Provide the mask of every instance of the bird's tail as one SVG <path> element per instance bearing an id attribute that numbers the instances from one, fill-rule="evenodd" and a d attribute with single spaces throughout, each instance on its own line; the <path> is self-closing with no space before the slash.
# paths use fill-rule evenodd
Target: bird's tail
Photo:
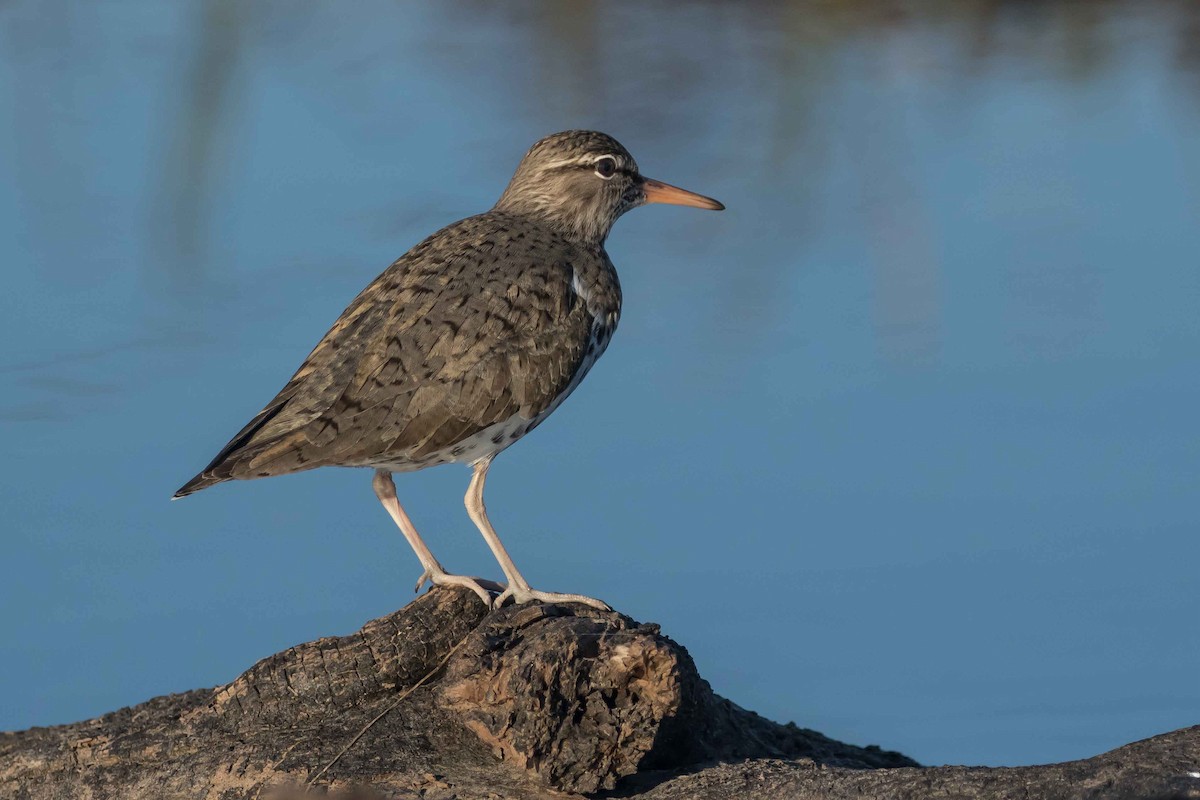
<path id="1" fill-rule="evenodd" d="M 209 472 L 202 472 L 191 479 L 175 492 L 171 499 L 175 500 L 192 494 L 228 479 L 223 477 L 216 476 Z"/>
<path id="2" fill-rule="evenodd" d="M 173 495 L 172 499 L 179 499 L 213 485 L 234 478 L 234 470 L 240 458 L 245 455 L 244 449 L 255 435 L 283 409 L 288 398 L 286 394 L 288 386 L 284 391 L 270 404 L 260 412 L 230 440 L 202 471 L 184 485 Z"/>

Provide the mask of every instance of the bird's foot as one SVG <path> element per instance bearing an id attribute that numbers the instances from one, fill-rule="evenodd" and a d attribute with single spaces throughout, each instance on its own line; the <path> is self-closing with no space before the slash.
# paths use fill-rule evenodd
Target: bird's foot
<path id="1" fill-rule="evenodd" d="M 493 601 L 493 608 L 500 608 L 507 599 L 512 598 L 515 604 L 520 604 L 533 601 L 549 603 L 564 603 L 571 602 L 580 603 L 604 611 L 613 610 L 605 603 L 596 599 L 581 595 L 537 591 L 527 587 L 517 587 L 509 586 Z"/>
<path id="2" fill-rule="evenodd" d="M 441 571 L 436 572 L 426 569 L 419 578 L 414 590 L 418 592 L 427 580 L 434 586 L 452 585 L 465 587 L 476 593 L 489 608 L 495 607 L 492 594 L 506 592 L 506 586 L 486 579 L 451 574 Z"/>

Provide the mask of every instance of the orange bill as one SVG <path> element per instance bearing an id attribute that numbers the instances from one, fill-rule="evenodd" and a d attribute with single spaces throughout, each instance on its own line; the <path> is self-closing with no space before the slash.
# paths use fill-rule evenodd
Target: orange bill
<path id="1" fill-rule="evenodd" d="M 652 179 L 644 179 L 644 189 L 647 203 L 656 203 L 680 205 L 712 210 L 724 210 L 724 205 L 717 200 L 695 193 Z"/>

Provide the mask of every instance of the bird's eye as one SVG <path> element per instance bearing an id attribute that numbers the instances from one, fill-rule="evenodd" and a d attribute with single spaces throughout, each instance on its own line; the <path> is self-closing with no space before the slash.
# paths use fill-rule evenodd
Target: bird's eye
<path id="1" fill-rule="evenodd" d="M 595 164 L 595 171 L 596 175 L 606 180 L 612 178 L 615 174 L 617 170 L 616 160 L 611 157 L 606 156 L 597 160 Z"/>

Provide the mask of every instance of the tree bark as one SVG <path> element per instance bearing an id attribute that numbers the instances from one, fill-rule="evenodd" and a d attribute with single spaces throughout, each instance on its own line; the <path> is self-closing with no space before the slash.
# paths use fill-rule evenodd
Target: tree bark
<path id="1" fill-rule="evenodd" d="M 351 636 L 319 639 L 270 656 L 226 686 L 165 696 L 85 722 L 0 735 L 0 797 L 22 800 L 290 797 L 312 789 L 344 797 L 501 798 L 560 798 L 571 793 L 673 800 L 677 798 L 1099 798 L 1200 797 L 1200 726 L 1156 737 L 1083 762 L 1009 769 L 952 767 L 922 768 L 898 753 L 836 742 L 813 731 L 771 722 L 712 693 L 683 647 L 630 617 L 574 605 L 523 605 L 490 612 L 466 589 L 435 589 L 399 611 L 369 623 Z"/>

